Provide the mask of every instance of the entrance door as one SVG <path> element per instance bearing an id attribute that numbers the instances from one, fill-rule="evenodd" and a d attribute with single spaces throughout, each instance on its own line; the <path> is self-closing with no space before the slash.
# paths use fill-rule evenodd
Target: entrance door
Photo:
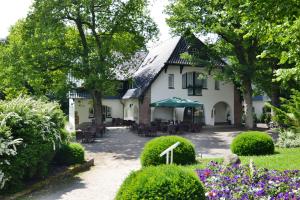
<path id="1" fill-rule="evenodd" d="M 222 124 L 229 124 L 231 123 L 230 114 L 230 108 L 228 104 L 224 102 L 218 102 L 214 107 L 214 123 L 215 125 Z"/>

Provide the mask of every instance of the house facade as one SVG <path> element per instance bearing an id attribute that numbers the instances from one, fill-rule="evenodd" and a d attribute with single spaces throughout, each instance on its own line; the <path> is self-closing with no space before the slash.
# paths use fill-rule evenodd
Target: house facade
<path id="1" fill-rule="evenodd" d="M 266 103 L 271 101 L 269 97 L 266 95 L 260 95 L 258 96 L 254 96 L 252 100 L 253 102 L 253 110 L 257 117 L 260 118 L 262 115 L 264 111 L 263 110 L 266 104 Z"/>
<path id="2" fill-rule="evenodd" d="M 182 53 L 197 53 L 201 59 L 205 60 L 209 59 L 209 55 L 204 44 L 195 37 L 192 41 L 183 37 L 175 37 L 151 49 L 140 65 L 138 69 L 132 76 L 132 80 L 128 81 L 120 94 L 115 97 L 107 97 L 103 99 L 105 122 L 109 123 L 115 118 L 134 121 L 138 123 L 148 124 L 152 121 L 157 120 L 166 121 L 171 120 L 201 122 L 207 125 L 228 124 L 240 124 L 241 114 L 241 105 L 240 96 L 232 83 L 215 80 L 213 75 L 207 72 L 205 64 L 201 65 L 195 65 L 188 59 L 182 59 Z M 70 96 L 70 109 L 69 118 L 70 124 L 73 129 L 79 124 L 92 121 L 93 115 L 92 102 L 88 94 L 84 94 L 76 92 Z M 172 98 L 177 97 L 197 101 L 203 105 L 198 108 L 171 108 L 151 107 L 150 104 L 164 99 Z M 224 66 L 221 62 L 215 67 L 221 70 Z"/>

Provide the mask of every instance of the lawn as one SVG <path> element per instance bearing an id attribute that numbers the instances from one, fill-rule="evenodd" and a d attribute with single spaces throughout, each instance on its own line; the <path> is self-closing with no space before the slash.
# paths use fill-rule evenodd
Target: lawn
<path id="1" fill-rule="evenodd" d="M 277 147 L 275 155 L 261 156 L 242 156 L 240 157 L 243 164 L 248 164 L 251 158 L 257 167 L 272 169 L 279 170 L 287 170 L 300 169 L 300 148 L 278 148 Z"/>
<path id="2" fill-rule="evenodd" d="M 262 156 L 240 156 L 240 157 L 242 164 L 248 164 L 250 160 L 251 158 L 256 166 L 260 168 L 265 168 L 277 170 L 287 170 L 300 169 L 300 148 L 276 148 L 276 153 L 272 155 Z M 206 158 L 201 160 L 198 164 L 193 165 L 185 166 L 185 168 L 193 170 L 196 169 L 202 169 L 206 167 L 209 162 L 213 160 L 213 161 L 222 162 L 222 158 Z"/>

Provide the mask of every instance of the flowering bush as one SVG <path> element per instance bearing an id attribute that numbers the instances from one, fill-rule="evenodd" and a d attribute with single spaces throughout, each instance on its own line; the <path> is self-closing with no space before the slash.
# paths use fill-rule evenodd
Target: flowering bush
<path id="1" fill-rule="evenodd" d="M 254 199 L 267 200 L 300 200 L 300 170 L 288 170 L 281 172 L 281 171 L 262 169 L 256 169 L 250 161 L 250 165 L 244 166 L 243 165 L 223 166 L 213 161 L 209 163 L 207 168 L 203 170 L 196 170 L 197 173 L 200 179 L 204 184 L 206 189 L 206 198 L 209 200 L 250 200 Z"/>
<path id="2" fill-rule="evenodd" d="M 24 97 L 20 97 L 9 101 L 0 101 L 0 193 L 12 193 L 21 189 L 25 184 L 25 182 L 33 179 L 45 177 L 48 173 L 50 165 L 57 150 L 65 140 L 63 132 L 65 117 L 58 104 L 45 101 L 41 99 L 36 99 Z"/>
<path id="3" fill-rule="evenodd" d="M 14 156 L 17 154 L 16 150 L 16 146 L 19 145 L 22 141 L 23 140 L 19 138 L 19 139 L 12 140 L 12 137 L 10 137 L 4 138 L 4 137 L 0 135 L 0 157 L 9 156 Z M 10 178 L 6 176 L 2 170 L 1 170 L 4 165 L 8 165 L 10 164 L 8 160 L 6 159 L 1 159 L 0 162 L 0 191 L 4 186 L 5 184 L 9 179 Z M 0 125 L 0 130 L 3 126 Z M 0 124 L 3 124 L 3 120 L 1 123 Z"/>

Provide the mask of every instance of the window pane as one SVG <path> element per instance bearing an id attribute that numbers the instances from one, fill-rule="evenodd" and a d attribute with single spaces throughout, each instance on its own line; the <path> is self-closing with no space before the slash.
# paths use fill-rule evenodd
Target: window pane
<path id="1" fill-rule="evenodd" d="M 200 77 L 200 73 L 196 73 L 195 71 L 195 86 L 198 87 L 202 87 L 202 78 Z"/>
<path id="2" fill-rule="evenodd" d="M 193 72 L 189 72 L 188 74 L 187 72 L 187 87 L 193 87 Z"/>
<path id="3" fill-rule="evenodd" d="M 182 88 L 185 89 L 187 88 L 187 79 L 186 81 L 187 77 L 187 74 L 186 73 L 182 75 Z"/>
<path id="4" fill-rule="evenodd" d="M 168 77 L 168 87 L 170 88 L 174 88 L 174 74 L 169 74 Z"/>

